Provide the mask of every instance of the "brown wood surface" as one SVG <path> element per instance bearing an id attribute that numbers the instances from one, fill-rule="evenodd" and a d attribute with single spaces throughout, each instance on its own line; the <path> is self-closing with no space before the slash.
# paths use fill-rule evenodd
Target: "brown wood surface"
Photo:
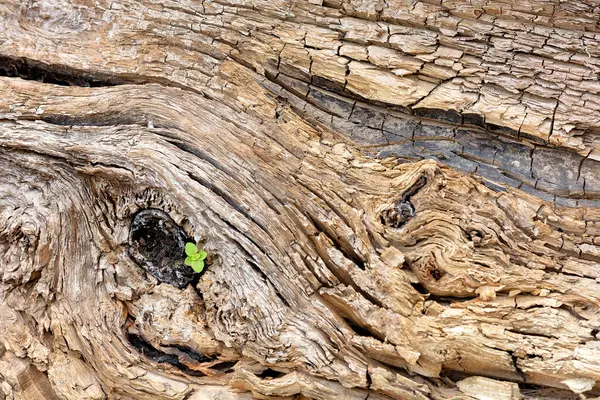
<path id="1" fill-rule="evenodd" d="M 600 5 L 590 0 L 547 1 L 269 0 L 116 0 L 3 0 L 0 4 L 0 394 L 9 399 L 357 399 L 589 399 L 600 395 L 600 236 Z M 183 263 L 183 242 L 196 241 L 210 253 L 204 273 L 194 277 Z"/>

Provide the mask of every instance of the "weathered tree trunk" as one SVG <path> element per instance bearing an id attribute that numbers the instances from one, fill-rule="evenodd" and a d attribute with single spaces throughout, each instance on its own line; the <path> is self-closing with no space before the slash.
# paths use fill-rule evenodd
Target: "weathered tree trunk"
<path id="1" fill-rule="evenodd" d="M 0 4 L 0 364 L 0 391 L 9 399 L 391 399 L 494 399 L 594 397 L 600 393 L 600 84 L 600 9 L 596 1 L 486 0 L 203 0 L 3 0 Z M 186 241 L 198 241 L 210 253 L 204 273 L 195 276 L 183 262 Z"/>

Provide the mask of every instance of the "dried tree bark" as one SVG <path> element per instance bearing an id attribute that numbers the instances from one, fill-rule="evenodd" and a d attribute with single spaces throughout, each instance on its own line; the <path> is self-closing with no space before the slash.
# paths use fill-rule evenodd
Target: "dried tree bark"
<path id="1" fill-rule="evenodd" d="M 588 398 L 600 395 L 600 163 L 600 57 L 600 9 L 595 1 L 377 0 L 138 0 L 5 0 L 0 3 L 0 278 L 0 391 L 9 399 L 529 399 Z M 195 276 L 183 262 L 183 245 L 196 240 L 210 253 L 204 273 Z"/>

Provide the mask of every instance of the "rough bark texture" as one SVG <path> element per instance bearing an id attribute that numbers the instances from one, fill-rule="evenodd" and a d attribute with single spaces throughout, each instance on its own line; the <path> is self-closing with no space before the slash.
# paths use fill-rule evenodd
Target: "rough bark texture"
<path id="1" fill-rule="evenodd" d="M 0 391 L 9 399 L 451 399 L 572 399 L 600 395 L 600 117 L 600 25 L 600 8 L 593 0 L 539 1 L 265 0 L 173 1 L 7 0 L 0 2 L 0 342 Z M 197 240 L 210 253 L 204 273 L 193 276 L 183 263 L 183 244 Z"/>

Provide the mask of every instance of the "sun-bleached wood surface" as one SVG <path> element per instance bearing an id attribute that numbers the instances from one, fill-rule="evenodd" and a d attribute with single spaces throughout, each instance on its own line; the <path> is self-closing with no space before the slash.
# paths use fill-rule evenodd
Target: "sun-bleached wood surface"
<path id="1" fill-rule="evenodd" d="M 592 1 L 282 1 L 173 1 L 7 0 L 0 4 L 0 391 L 9 399 L 522 399 L 573 399 L 600 395 L 600 283 L 600 169 L 598 52 L 598 6 Z M 183 263 L 183 243 L 196 240 L 210 253 L 204 274 L 194 277 Z"/>

